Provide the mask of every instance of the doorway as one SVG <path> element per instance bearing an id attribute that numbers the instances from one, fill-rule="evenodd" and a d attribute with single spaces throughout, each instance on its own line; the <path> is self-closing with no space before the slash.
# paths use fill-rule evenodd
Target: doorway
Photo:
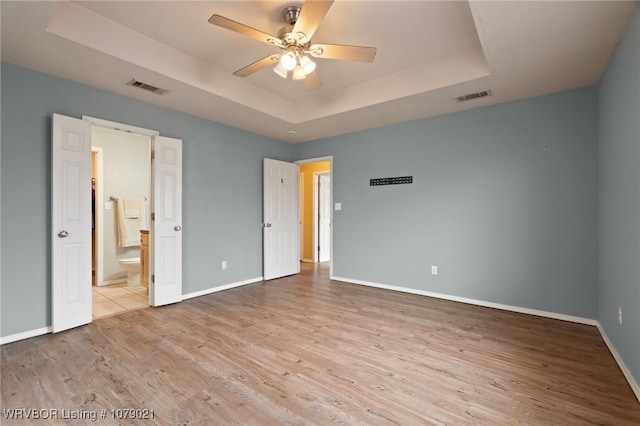
<path id="1" fill-rule="evenodd" d="M 330 173 L 316 173 L 315 176 L 316 183 L 315 184 L 316 189 L 315 193 L 314 214 L 316 219 L 314 222 L 315 228 L 314 233 L 315 241 L 313 246 L 315 255 L 314 259 L 316 263 L 326 262 L 330 260 L 330 248 L 331 234 L 330 230 L 331 224 L 331 177 Z"/>
<path id="2" fill-rule="evenodd" d="M 301 262 L 310 263 L 328 262 L 332 271 L 331 255 L 332 251 L 332 222 L 333 218 L 332 211 L 333 200 L 332 193 L 332 157 L 322 157 L 295 162 L 299 165 L 301 177 L 300 181 L 303 186 L 300 191 L 301 233 Z"/>
<path id="3" fill-rule="evenodd" d="M 149 232 L 150 214 L 149 207 L 151 184 L 151 137 L 121 130 L 97 126 L 93 126 L 91 134 L 92 156 L 92 267 L 92 318 L 95 319 L 149 306 L 148 290 L 148 282 L 140 277 L 146 277 L 147 262 L 142 261 L 142 232 Z M 117 206 L 124 199 L 138 202 L 139 213 L 136 219 L 123 219 L 133 223 L 126 226 L 131 234 L 124 245 L 120 236 L 123 217 L 119 217 Z M 139 274 L 134 274 L 136 286 L 128 282 L 128 274 L 119 262 L 127 259 L 139 259 Z M 133 225 L 138 228 L 134 232 Z"/>
<path id="4" fill-rule="evenodd" d="M 151 138 L 151 149 L 155 156 L 151 155 L 151 198 L 149 202 L 152 218 L 149 228 L 149 271 L 151 275 L 147 305 L 159 306 L 182 301 L 182 140 L 160 136 L 158 132 L 84 116 L 82 120 L 53 113 L 52 121 L 51 190 L 52 206 L 52 254 L 51 258 L 52 272 L 51 329 L 55 333 L 90 323 L 92 319 L 92 193 L 91 189 L 92 167 L 92 127 L 103 127 L 130 133 L 146 135 Z M 101 203 L 110 195 L 103 193 Z M 130 269 L 131 261 L 123 263 Z M 133 242 L 137 242 L 137 235 L 133 235 Z M 128 214 L 135 216 L 137 209 Z"/>

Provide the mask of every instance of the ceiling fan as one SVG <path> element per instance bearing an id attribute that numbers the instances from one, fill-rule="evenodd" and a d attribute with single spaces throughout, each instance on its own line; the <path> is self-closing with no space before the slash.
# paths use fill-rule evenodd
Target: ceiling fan
<path id="1" fill-rule="evenodd" d="M 311 39 L 334 1 L 322 1 L 308 0 L 301 6 L 288 6 L 282 12 L 282 17 L 287 25 L 280 30 L 277 36 L 271 35 L 217 14 L 212 15 L 207 22 L 250 37 L 281 49 L 281 53 L 271 54 L 234 72 L 235 76 L 246 77 L 268 66 L 275 65 L 274 71 L 283 78 L 287 78 L 291 70 L 293 80 L 303 80 L 308 90 L 315 90 L 321 88 L 322 84 L 315 70 L 316 65 L 312 58 L 373 62 L 377 48 L 347 45 L 325 44 L 312 44 Z"/>

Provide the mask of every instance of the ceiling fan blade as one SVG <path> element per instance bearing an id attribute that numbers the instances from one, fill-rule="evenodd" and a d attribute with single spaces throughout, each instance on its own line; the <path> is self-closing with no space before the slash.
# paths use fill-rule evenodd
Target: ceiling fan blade
<path id="1" fill-rule="evenodd" d="M 244 35 L 263 42 L 272 45 L 277 45 L 278 37 L 268 34 L 220 15 L 214 14 L 209 18 L 208 22 L 214 25 L 219 26 Z"/>
<path id="2" fill-rule="evenodd" d="M 317 58 L 344 60 L 367 62 L 373 62 L 377 51 L 378 50 L 374 47 L 352 46 L 348 45 L 314 44 L 308 49 L 311 51 L 311 55 Z M 320 48 L 322 53 L 318 53 Z"/>
<path id="3" fill-rule="evenodd" d="M 307 90 L 311 91 L 319 89 L 323 87 L 322 83 L 319 78 L 316 72 L 314 71 L 304 77 L 304 83 Z"/>
<path id="4" fill-rule="evenodd" d="M 246 77 L 264 68 L 277 63 L 280 56 L 279 54 L 273 54 L 265 57 L 245 67 L 238 70 L 233 73 L 234 75 L 242 77 Z"/>
<path id="5" fill-rule="evenodd" d="M 303 5 L 293 29 L 293 34 L 302 33 L 306 34 L 306 41 L 308 42 L 312 37 L 326 14 L 333 3 L 333 0 L 329 1 L 325 1 L 307 0 Z"/>

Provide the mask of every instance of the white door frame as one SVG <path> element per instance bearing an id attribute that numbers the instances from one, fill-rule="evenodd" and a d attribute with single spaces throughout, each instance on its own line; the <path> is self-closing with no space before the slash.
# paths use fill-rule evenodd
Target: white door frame
<path id="1" fill-rule="evenodd" d="M 304 219 L 304 174 L 299 171 L 298 178 L 298 202 L 299 206 L 298 210 L 299 232 L 299 261 L 303 261 L 304 257 Z"/>
<path id="2" fill-rule="evenodd" d="M 95 248 L 96 268 L 95 273 L 96 285 L 100 285 L 103 281 L 104 277 L 104 264 L 102 259 L 103 253 L 103 249 L 102 244 L 104 240 L 103 221 L 103 216 L 104 196 L 103 192 L 104 166 L 103 148 L 92 146 L 91 151 L 96 154 L 97 160 L 97 174 L 95 190 L 95 203 L 94 224 L 95 228 L 94 233 L 94 241 L 92 242 Z"/>
<path id="3" fill-rule="evenodd" d="M 100 127 L 127 132 L 150 137 L 152 138 L 156 137 L 160 135 L 159 131 L 152 130 L 129 125 L 110 121 L 90 116 L 83 115 L 82 120 L 90 122 L 93 126 Z"/>
<path id="4" fill-rule="evenodd" d="M 313 257 L 314 263 L 320 262 L 319 253 L 320 240 L 319 239 L 320 231 L 319 225 L 320 209 L 319 188 L 320 176 L 329 176 L 329 182 L 331 186 L 331 173 L 324 171 L 320 172 L 316 171 L 317 172 L 313 172 L 313 183 L 314 187 L 313 210 L 314 214 L 313 227 L 313 248 L 314 255 Z"/>
<path id="5" fill-rule="evenodd" d="M 330 189 L 330 203 L 332 208 L 330 210 L 330 222 L 332 225 L 330 228 L 330 274 L 329 272 L 330 279 L 333 279 L 333 263 L 334 257 L 333 253 L 334 241 L 334 205 L 333 191 L 334 187 L 333 170 L 333 156 L 324 156 L 326 157 L 321 157 L 305 159 L 294 161 L 295 164 L 301 165 L 329 161 Z"/>

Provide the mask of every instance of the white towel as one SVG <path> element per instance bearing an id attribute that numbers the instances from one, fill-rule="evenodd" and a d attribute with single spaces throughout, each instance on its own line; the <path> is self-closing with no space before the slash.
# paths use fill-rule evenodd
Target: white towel
<path id="1" fill-rule="evenodd" d="M 140 198 L 123 198 L 124 208 L 124 212 L 125 218 L 130 219 L 136 219 L 140 217 L 140 204 L 144 203 L 144 199 Z"/>
<path id="2" fill-rule="evenodd" d="M 147 229 L 145 198 L 119 198 L 116 203 L 117 211 L 116 210 L 119 246 L 121 247 L 140 246 L 140 231 Z M 137 217 L 133 218 L 127 217 L 126 210 L 126 204 L 133 206 L 137 205 L 138 208 Z"/>

